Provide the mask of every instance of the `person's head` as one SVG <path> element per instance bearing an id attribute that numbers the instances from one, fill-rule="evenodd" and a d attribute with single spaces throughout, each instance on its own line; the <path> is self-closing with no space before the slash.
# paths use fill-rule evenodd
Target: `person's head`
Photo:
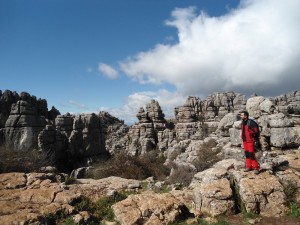
<path id="1" fill-rule="evenodd" d="M 246 111 L 241 111 L 240 114 L 240 118 L 243 120 L 247 120 L 249 117 L 249 113 Z"/>

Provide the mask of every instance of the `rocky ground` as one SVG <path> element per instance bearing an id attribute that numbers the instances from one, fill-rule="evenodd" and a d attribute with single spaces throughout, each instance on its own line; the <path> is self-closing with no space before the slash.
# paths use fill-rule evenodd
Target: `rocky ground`
<path id="1" fill-rule="evenodd" d="M 298 151 L 281 156 L 290 161 L 290 167 L 274 171 L 264 171 L 257 175 L 252 172 L 242 172 L 243 162 L 233 159 L 229 159 L 218 162 L 211 168 L 196 174 L 188 187 L 178 190 L 173 185 L 173 190 L 166 188 L 162 182 L 156 182 L 151 178 L 142 181 L 112 177 L 97 180 L 87 179 L 68 180 L 67 174 L 51 173 L 8 173 L 0 174 L 0 218 L 1 224 L 46 224 L 47 216 L 63 214 L 65 218 L 69 217 L 78 224 L 88 224 L 92 217 L 92 212 L 79 209 L 76 205 L 84 196 L 94 201 L 109 196 L 115 196 L 119 193 L 128 193 L 124 199 L 115 203 L 111 206 L 114 216 L 114 220 L 122 224 L 164 224 L 173 223 L 182 219 L 195 223 L 196 218 L 209 218 L 214 222 L 213 216 L 225 215 L 225 220 L 230 224 L 246 224 L 247 220 L 251 224 L 263 225 L 268 224 L 300 224 L 300 219 L 288 217 L 287 197 L 284 184 L 294 184 L 297 191 L 295 201 L 300 203 L 300 166 L 299 161 L 300 153 Z M 256 219 L 243 218 L 242 207 L 250 213 L 260 213 Z M 69 184 L 72 180 L 74 184 Z"/>

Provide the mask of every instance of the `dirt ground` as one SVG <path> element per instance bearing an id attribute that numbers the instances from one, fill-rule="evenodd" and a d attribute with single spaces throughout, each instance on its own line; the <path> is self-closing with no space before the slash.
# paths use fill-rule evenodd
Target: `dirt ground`
<path id="1" fill-rule="evenodd" d="M 251 224 L 258 225 L 300 225 L 300 218 L 283 217 L 279 218 L 273 217 L 262 217 L 257 219 L 255 220 L 257 221 L 252 220 L 254 223 Z M 230 224 L 228 225 L 241 225 L 246 224 L 248 223 L 244 223 L 243 218 L 241 214 L 237 214 L 239 215 L 234 215 L 226 218 L 225 220 Z"/>

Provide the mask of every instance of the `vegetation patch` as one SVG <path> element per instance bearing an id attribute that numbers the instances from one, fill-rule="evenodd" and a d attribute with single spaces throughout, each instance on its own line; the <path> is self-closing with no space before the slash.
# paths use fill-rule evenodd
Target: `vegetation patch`
<path id="1" fill-rule="evenodd" d="M 156 151 L 151 151 L 138 157 L 129 155 L 128 153 L 124 152 L 119 153 L 113 156 L 109 160 L 100 163 L 93 166 L 94 168 L 89 171 L 89 178 L 99 179 L 111 176 L 116 176 L 128 179 L 136 179 L 141 180 L 145 179 L 149 177 L 153 177 L 158 180 L 163 180 L 169 175 L 170 169 L 164 165 L 165 158 L 160 152 Z"/>
<path id="2" fill-rule="evenodd" d="M 23 151 L 22 150 L 18 151 L 13 150 L 5 148 L 4 146 L 0 146 L 0 173 L 19 172 L 29 173 L 30 172 L 37 172 L 42 167 L 51 165 L 51 163 L 47 158 L 47 156 L 43 153 L 37 150 Z"/>
<path id="3" fill-rule="evenodd" d="M 300 208 L 298 204 L 294 203 L 290 203 L 289 206 L 289 211 L 288 216 L 292 217 L 293 218 L 300 218 Z"/>

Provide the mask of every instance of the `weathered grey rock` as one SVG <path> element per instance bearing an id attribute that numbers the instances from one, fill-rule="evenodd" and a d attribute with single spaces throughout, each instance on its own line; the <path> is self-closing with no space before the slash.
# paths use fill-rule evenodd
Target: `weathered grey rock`
<path id="1" fill-rule="evenodd" d="M 233 145 L 231 146 L 230 142 L 229 145 L 226 145 L 223 147 L 224 159 L 229 159 L 244 160 L 245 154 L 244 155 L 244 151 L 241 147 L 237 147 Z"/>
<path id="2" fill-rule="evenodd" d="M 57 130 L 61 131 L 66 132 L 67 136 L 69 137 L 73 129 L 74 116 L 70 115 L 71 114 L 67 114 L 65 115 L 58 115 L 55 119 L 55 125 Z"/>
<path id="3" fill-rule="evenodd" d="M 182 123 L 187 123 L 196 122 L 197 120 L 197 114 L 196 116 L 195 112 L 192 107 L 188 105 L 186 105 L 179 107 L 175 108 L 175 117 L 177 121 L 177 122 Z"/>
<path id="4" fill-rule="evenodd" d="M 10 90 L 5 90 L 2 94 L 2 92 L 1 90 L 0 97 L 0 128 L 4 128 L 5 126 L 5 124 L 10 114 L 12 104 L 17 102 L 19 100 L 19 96 L 16 92 L 8 91 Z"/>
<path id="5" fill-rule="evenodd" d="M 77 179 L 85 178 L 87 175 L 90 168 L 91 167 L 80 167 L 82 168 L 78 168 L 72 171 L 70 175 L 70 177 Z"/>
<path id="6" fill-rule="evenodd" d="M 36 110 L 27 102 L 22 100 L 12 105 L 11 113 L 6 122 L 5 127 L 3 131 L 4 141 L 7 149 L 22 150 L 24 151 L 29 150 L 36 149 L 38 145 L 38 141 L 37 137 L 40 131 L 44 128 L 46 124 L 46 120 L 44 116 L 39 116 Z"/>
<path id="7" fill-rule="evenodd" d="M 41 131 L 38 136 L 38 148 L 47 154 L 49 161 L 53 160 L 55 162 L 66 157 L 66 152 L 68 148 L 68 141 L 67 134 L 58 130 L 55 130 L 54 126 L 50 125 L 47 125 L 46 128 Z"/>
<path id="8" fill-rule="evenodd" d="M 131 127 L 128 132 L 126 150 L 130 155 L 137 155 L 144 154 L 157 148 L 158 145 L 161 150 L 166 150 L 169 142 L 168 137 L 169 132 L 164 132 L 167 128 L 167 123 L 164 117 L 164 113 L 162 111 L 158 102 L 152 99 L 146 106 L 146 113 L 143 108 L 140 108 L 139 112 L 137 115 L 139 122 Z"/>
<path id="9" fill-rule="evenodd" d="M 147 114 L 150 119 L 153 123 L 164 123 L 165 121 L 164 116 L 165 116 L 161 109 L 161 108 L 158 102 L 157 101 L 152 99 L 147 105 L 146 103 L 146 108 Z"/>
<path id="10" fill-rule="evenodd" d="M 242 142 L 240 135 L 241 130 L 239 129 L 234 128 L 230 128 L 229 131 L 230 137 L 230 141 L 233 146 L 241 146 Z"/>
<path id="11" fill-rule="evenodd" d="M 206 183 L 212 183 L 213 181 L 229 177 L 229 175 L 227 171 L 227 169 L 221 168 L 211 168 L 204 171 L 198 173 L 194 175 L 193 179 L 189 187 L 192 188 L 196 187 L 197 184 Z"/>
<path id="12" fill-rule="evenodd" d="M 269 127 L 274 128 L 292 127 L 294 126 L 293 120 L 288 118 L 282 113 L 278 113 L 278 114 L 269 115 L 268 117 L 268 121 Z"/>
<path id="13" fill-rule="evenodd" d="M 259 108 L 263 113 L 267 113 L 270 114 L 274 113 L 275 109 L 275 105 L 274 104 L 270 99 L 266 98 L 265 98 L 263 102 L 261 102 L 260 106 L 259 104 Z"/>
<path id="14" fill-rule="evenodd" d="M 188 123 L 195 122 L 199 120 L 203 122 L 202 106 L 203 103 L 201 102 L 200 98 L 195 97 L 193 96 L 189 96 L 186 101 L 186 103 L 182 106 L 176 107 L 175 110 L 175 117 L 178 123 Z"/>
<path id="15" fill-rule="evenodd" d="M 145 111 L 143 107 L 142 106 L 139 110 L 138 114 L 137 115 L 138 121 L 139 119 L 139 123 L 147 123 L 151 122 L 150 118 L 149 118 L 147 113 Z"/>
<path id="16" fill-rule="evenodd" d="M 233 170 L 239 170 L 244 168 L 244 162 L 240 161 L 242 160 L 237 160 L 232 158 L 230 159 L 225 159 L 214 164 L 213 167 L 214 168 L 222 168 L 228 170 L 226 171 Z"/>
<path id="17" fill-rule="evenodd" d="M 80 115 L 74 118 L 73 129 L 69 138 L 69 142 L 70 152 L 74 155 L 82 155 L 88 157 L 97 155 L 106 154 L 105 143 L 103 137 L 102 130 L 100 122 L 100 118 L 96 115 L 92 113 L 93 114 Z"/>
<path id="18" fill-rule="evenodd" d="M 278 177 L 283 186 L 286 190 L 286 192 L 290 194 L 293 193 L 295 194 L 295 199 L 294 199 L 299 205 L 300 201 L 300 172 L 293 168 L 290 168 L 285 170 L 279 171 L 277 171 L 275 175 Z"/>
<path id="19" fill-rule="evenodd" d="M 238 121 L 237 120 L 237 114 L 235 113 L 228 113 L 222 118 L 218 125 L 217 132 L 220 132 L 223 137 L 226 136 L 230 136 L 229 133 L 229 129 L 233 127 L 234 122 Z"/>
<path id="20" fill-rule="evenodd" d="M 300 128 L 298 127 L 287 127 L 283 128 L 271 128 L 270 131 L 271 134 L 270 141 L 271 146 L 284 148 L 285 147 L 296 147 L 300 146 Z"/>
<path id="21" fill-rule="evenodd" d="M 249 113 L 249 116 L 256 118 L 260 116 L 262 113 L 260 106 L 263 101 L 264 103 L 265 97 L 261 96 L 256 96 L 258 97 L 253 97 L 248 99 L 246 105 L 246 109 Z"/>
<path id="22" fill-rule="evenodd" d="M 278 156 L 277 157 L 273 157 L 271 156 L 273 155 L 268 152 L 264 152 L 262 157 L 261 160 L 260 166 L 262 170 L 267 170 L 274 171 L 279 170 L 283 167 L 284 168 L 288 167 L 289 163 L 290 162 L 286 159 Z"/>
<path id="23" fill-rule="evenodd" d="M 274 97 L 273 100 L 274 101 L 276 106 L 276 110 L 285 114 L 293 114 L 300 115 L 300 103 L 299 98 L 300 92 L 298 91 L 294 91 L 289 93 L 280 95 L 281 96 Z"/>

